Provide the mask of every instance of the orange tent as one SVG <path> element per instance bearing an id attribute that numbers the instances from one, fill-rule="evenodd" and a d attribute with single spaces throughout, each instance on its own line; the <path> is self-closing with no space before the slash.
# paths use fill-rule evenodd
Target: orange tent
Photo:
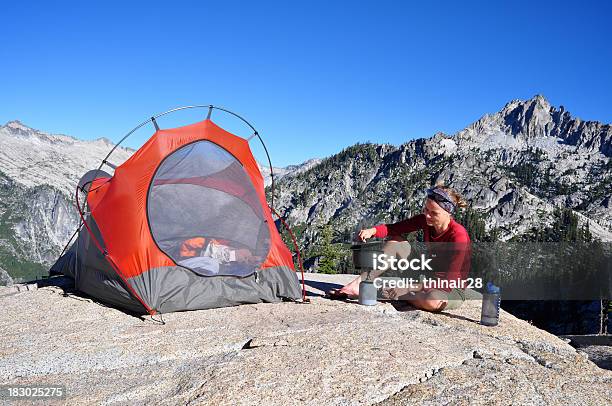
<path id="1" fill-rule="evenodd" d="M 175 129 L 158 129 L 148 141 L 124 163 L 116 168 L 113 176 L 98 176 L 88 186 L 86 199 L 89 215 L 83 218 L 86 233 L 83 229 L 69 251 L 59 259 L 52 269 L 52 273 L 60 273 L 74 278 L 78 289 L 102 301 L 131 311 L 151 313 L 211 308 L 246 303 L 273 302 L 285 299 L 297 300 L 302 298 L 291 254 L 281 239 L 271 215 L 264 191 L 264 182 L 247 140 L 225 131 L 209 119 Z"/>

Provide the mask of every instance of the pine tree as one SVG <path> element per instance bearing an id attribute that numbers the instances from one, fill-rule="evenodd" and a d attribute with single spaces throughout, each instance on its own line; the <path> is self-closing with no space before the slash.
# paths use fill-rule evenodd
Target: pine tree
<path id="1" fill-rule="evenodd" d="M 456 217 L 457 221 L 465 227 L 472 241 L 478 242 L 485 241 L 493 241 L 492 236 L 487 234 L 486 231 L 485 222 L 481 214 L 470 206 L 459 210 Z"/>
<path id="2" fill-rule="evenodd" d="M 318 267 L 319 273 L 334 274 L 338 273 L 338 262 L 342 257 L 342 253 L 339 245 L 332 242 L 334 237 L 334 231 L 330 225 L 325 225 L 321 230 L 319 241 L 319 244 L 315 250 L 316 254 L 320 256 Z"/>

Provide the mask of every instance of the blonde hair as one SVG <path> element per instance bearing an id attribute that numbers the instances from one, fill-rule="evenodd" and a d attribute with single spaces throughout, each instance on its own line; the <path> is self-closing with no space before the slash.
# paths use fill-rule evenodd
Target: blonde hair
<path id="1" fill-rule="evenodd" d="M 453 200 L 457 208 L 465 208 L 467 207 L 467 203 L 465 199 L 457 192 L 453 189 L 449 187 L 444 185 L 444 184 L 440 182 L 435 185 L 436 188 L 439 188 L 445 191 Z"/>

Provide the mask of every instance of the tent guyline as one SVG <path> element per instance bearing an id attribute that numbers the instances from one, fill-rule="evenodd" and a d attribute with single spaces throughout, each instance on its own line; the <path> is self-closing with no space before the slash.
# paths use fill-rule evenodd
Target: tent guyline
<path id="1" fill-rule="evenodd" d="M 302 287 L 302 299 L 304 303 L 308 300 L 306 297 L 305 281 L 303 263 L 301 256 L 301 253 L 298 246 L 296 238 L 290 227 L 284 219 L 271 205 L 270 210 L 277 216 L 283 225 L 288 231 L 292 240 L 297 257 L 297 262 L 300 268 L 301 273 Z"/>
<path id="2" fill-rule="evenodd" d="M 155 314 L 235 305 L 245 303 L 274 302 L 283 300 L 306 301 L 304 274 L 300 251 L 293 233 L 288 225 L 273 208 L 274 188 L 274 174 L 268 150 L 260 135 L 248 121 L 229 110 L 211 105 L 196 105 L 177 108 L 151 117 L 126 134 L 109 152 L 98 167 L 83 176 L 75 192 L 75 203 L 80 219 L 80 224 L 51 270 L 50 274 L 62 274 L 74 278 L 76 288 L 105 303 L 132 312 Z M 119 145 L 137 130 L 151 121 L 156 133 L 123 164 L 116 166 L 109 162 L 109 158 Z M 161 129 L 156 119 L 172 112 L 194 108 L 209 108 L 205 121 L 177 128 Z M 240 119 L 254 131 L 247 140 L 232 134 L 212 122 L 211 116 L 214 109 L 226 112 Z M 267 204 L 263 176 L 249 146 L 249 140 L 258 137 L 267 155 L 272 183 L 271 205 Z M 301 292 L 291 252 L 285 245 L 271 215 L 276 215 L 288 230 L 295 248 L 302 279 Z M 101 169 L 105 164 L 115 170 L 112 176 Z M 83 202 L 78 198 L 81 192 L 86 196 Z M 67 249 L 74 236 L 77 240 Z"/>

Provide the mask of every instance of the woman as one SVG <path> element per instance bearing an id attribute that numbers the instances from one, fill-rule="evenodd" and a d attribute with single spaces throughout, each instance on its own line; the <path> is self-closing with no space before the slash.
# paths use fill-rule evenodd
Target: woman
<path id="1" fill-rule="evenodd" d="M 371 237 L 388 238 L 383 247 L 385 254 L 406 259 L 410 252 L 410 246 L 400 235 L 423 229 L 424 239 L 428 246 L 432 264 L 437 280 L 444 279 L 448 281 L 463 281 L 467 276 L 471 259 L 470 238 L 465 228 L 454 220 L 453 216 L 458 208 L 466 207 L 466 203 L 456 191 L 443 185 L 438 185 L 428 190 L 422 213 L 394 224 L 381 224 L 371 228 L 359 230 L 358 238 L 364 242 Z M 436 288 L 427 287 L 420 283 L 413 288 L 399 289 L 384 289 L 383 297 L 408 301 L 415 307 L 429 311 L 438 311 L 458 308 L 465 300 L 464 290 L 460 288 L 453 288 L 451 283 L 441 284 Z M 359 293 L 360 276 L 342 288 L 329 291 L 328 298 L 357 298 Z M 371 278 L 377 278 L 383 271 L 372 271 Z"/>

